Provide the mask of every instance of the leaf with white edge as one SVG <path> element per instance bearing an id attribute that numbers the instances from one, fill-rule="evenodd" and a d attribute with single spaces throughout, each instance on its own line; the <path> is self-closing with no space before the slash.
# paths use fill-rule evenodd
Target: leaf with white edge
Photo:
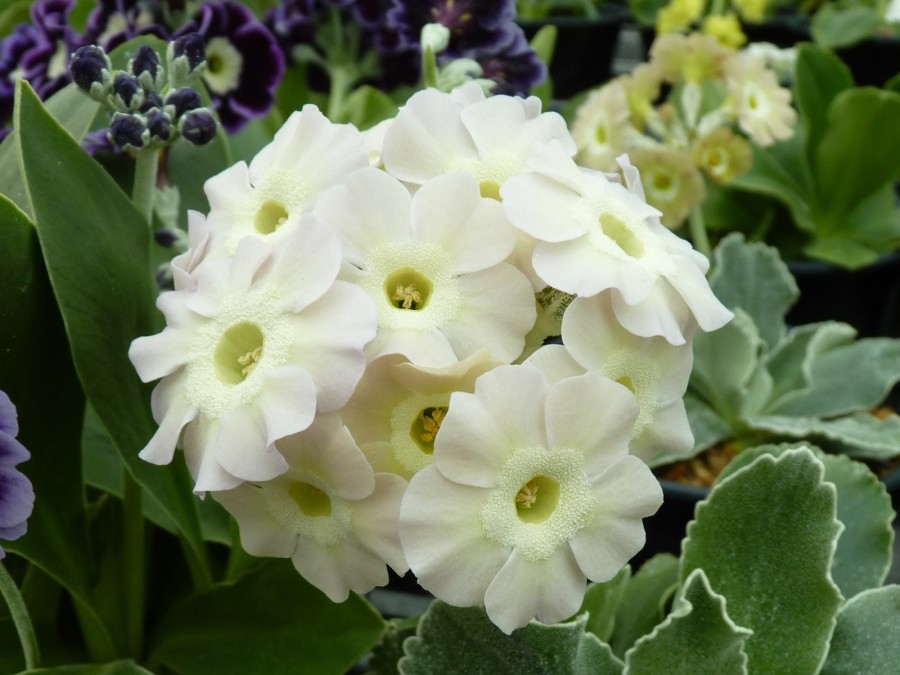
<path id="1" fill-rule="evenodd" d="M 688 577 L 675 597 L 671 612 L 650 634 L 640 638 L 626 654 L 625 674 L 662 673 L 669 675 L 719 675 L 723 673 L 747 673 L 747 656 L 744 650 L 744 644 L 753 631 L 737 625 L 728 617 L 725 598 L 712 589 L 702 569 L 695 569 Z"/>
<path id="2" fill-rule="evenodd" d="M 781 259 L 777 250 L 761 242 L 747 243 L 741 234 L 734 233 L 725 237 L 715 249 L 713 270 L 709 279 L 710 285 L 717 298 L 729 309 L 741 308 L 752 318 L 762 338 L 771 349 L 784 335 L 786 330 L 784 318 L 788 310 L 799 298 L 799 290 L 785 263 Z"/>
<path id="3" fill-rule="evenodd" d="M 414 617 L 387 619 L 384 631 L 378 644 L 373 648 L 368 665 L 371 670 L 369 675 L 399 675 L 398 662 L 404 656 L 403 645 L 405 639 L 414 635 L 419 621 L 419 616 Z"/>
<path id="4" fill-rule="evenodd" d="M 534 621 L 508 635 L 492 624 L 482 608 L 457 608 L 435 600 L 421 619 L 415 636 L 404 641 L 405 656 L 399 661 L 399 671 L 404 675 L 432 675 L 436 673 L 490 673 L 494 675 L 534 673 L 601 675 L 621 673 L 624 664 L 612 654 L 611 649 L 594 635 L 585 631 L 587 617 L 583 615 L 571 622 L 547 625 Z"/>
<path id="5" fill-rule="evenodd" d="M 823 481 L 824 465 L 806 448 L 786 452 L 780 457 L 762 456 L 712 489 L 707 499 L 697 505 L 695 520 L 689 523 L 683 547 L 680 575 L 685 580 L 694 569 L 703 568 L 713 589 L 726 598 L 728 613 L 734 622 L 755 632 L 747 639 L 748 671 L 756 673 L 815 673 L 824 661 L 842 594 L 829 576 L 837 540 L 843 526 L 836 519 L 836 487 Z"/>
<path id="6" fill-rule="evenodd" d="M 895 675 L 900 661 L 900 586 L 891 585 L 885 587 L 864 591 L 848 601 L 839 611 L 828 657 L 820 675 L 846 675 L 860 673 L 867 675 Z"/>
<path id="7" fill-rule="evenodd" d="M 803 325 L 793 328 L 769 352 L 764 359 L 764 366 L 773 376 L 773 389 L 765 411 L 775 411 L 784 400 L 804 395 L 811 387 L 811 364 L 823 353 L 835 348 L 851 344 L 856 336 L 856 330 L 851 326 L 844 323 L 830 321 L 821 323 Z"/>
<path id="8" fill-rule="evenodd" d="M 752 429 L 770 432 L 783 436 L 800 439 L 807 438 L 814 442 L 827 447 L 829 451 L 842 453 L 857 459 L 890 460 L 900 455 L 900 417 L 893 415 L 884 418 L 880 418 L 868 413 L 859 413 L 831 420 L 823 420 L 816 417 L 796 417 L 769 415 L 747 419 L 747 425 Z"/>
<path id="9" fill-rule="evenodd" d="M 759 367 L 760 355 L 765 345 L 751 317 L 738 307 L 734 312 L 734 319 L 723 327 L 713 332 L 698 332 L 693 343 L 694 363 L 688 389 L 699 396 L 727 421 L 741 418 L 746 413 L 749 400 L 759 398 L 765 400 L 772 383 L 766 381 L 768 373 Z M 758 392 L 764 396 L 752 396 L 750 392 Z M 749 412 L 753 412 L 752 405 Z"/>
<path id="10" fill-rule="evenodd" d="M 666 614 L 666 604 L 678 585 L 678 559 L 671 554 L 663 553 L 648 559 L 628 581 L 617 610 L 614 631 L 609 641 L 614 653 L 620 657 L 642 636 L 648 633 L 663 620 Z"/>
<path id="11" fill-rule="evenodd" d="M 864 338 L 848 344 L 833 347 L 810 355 L 807 366 L 810 386 L 782 397 L 777 404 L 766 408 L 765 413 L 804 416 L 831 417 L 870 409 L 883 402 L 893 387 L 900 379 L 900 340 L 888 338 Z"/>
<path id="12" fill-rule="evenodd" d="M 825 466 L 824 480 L 833 484 L 837 492 L 837 518 L 845 526 L 838 540 L 831 571 L 832 578 L 845 598 L 850 598 L 863 591 L 880 586 L 886 578 L 892 563 L 894 534 L 892 524 L 895 514 L 885 486 L 867 466 L 846 456 L 827 453 L 814 446 L 787 443 L 761 446 L 744 450 L 728 464 L 717 480 L 721 481 L 750 463 L 759 455 L 768 454 L 776 457 L 791 449 L 807 446 Z"/>
<path id="13" fill-rule="evenodd" d="M 179 675 L 244 675 L 251 673 L 298 675 L 303 674 L 344 673 L 374 646 L 383 630 L 384 622 L 368 602 L 353 593 L 344 603 L 334 603 L 300 576 L 288 560 L 270 559 L 249 571 L 233 584 L 219 585 L 209 591 L 191 596 L 162 618 L 155 631 L 148 664 L 154 671 L 160 665 Z"/>
<path id="14" fill-rule="evenodd" d="M 595 635 L 603 642 L 608 642 L 614 629 L 616 612 L 620 604 L 626 587 L 631 577 L 631 568 L 625 565 L 613 579 L 602 583 L 590 583 L 581 607 L 575 616 L 587 613 L 588 617 L 586 626 L 586 630 Z"/>

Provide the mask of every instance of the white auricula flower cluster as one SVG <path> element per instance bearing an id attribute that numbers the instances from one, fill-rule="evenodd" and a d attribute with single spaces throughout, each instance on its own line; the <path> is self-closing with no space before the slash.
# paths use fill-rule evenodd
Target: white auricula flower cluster
<path id="1" fill-rule="evenodd" d="M 646 204 L 637 171 L 622 157 L 618 175 L 582 169 L 574 162 L 575 144 L 559 114 L 541 112 L 539 99 L 487 95 L 475 84 L 445 94 L 431 89 L 414 94 L 395 117 L 366 132 L 331 122 L 312 105 L 294 114 L 249 164 L 240 163 L 206 182 L 210 212 L 189 214 L 188 250 L 172 261 L 174 288 L 157 300 L 167 325 L 160 334 L 136 339 L 128 354 L 143 381 L 158 380 L 151 405 L 159 428 L 140 454 L 147 461 L 166 465 L 181 448 L 199 493 L 209 493 L 236 518 L 243 547 L 252 555 L 290 558 L 300 574 L 336 602 L 388 582 L 388 567 L 400 575 L 411 569 L 424 587 L 452 605 L 481 605 L 506 633 L 532 620 L 559 621 L 578 609 L 587 580 L 609 580 L 644 544 L 642 520 L 658 509 L 662 494 L 647 462 L 688 452 L 693 443 L 681 400 L 691 368 L 691 340 L 696 330 L 715 330 L 730 318 L 705 281 L 708 262 L 659 223 L 659 212 Z M 533 347 L 533 336 L 557 325 L 564 344 Z M 548 294 L 564 300 L 547 308 Z"/>

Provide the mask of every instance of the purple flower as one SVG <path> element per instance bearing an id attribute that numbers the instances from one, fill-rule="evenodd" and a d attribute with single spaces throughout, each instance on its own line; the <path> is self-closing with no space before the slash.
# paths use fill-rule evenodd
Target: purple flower
<path id="1" fill-rule="evenodd" d="M 278 5 L 267 12 L 265 19 L 265 24 L 271 31 L 278 41 L 286 61 L 293 62 L 292 53 L 295 46 L 302 44 L 312 44 L 315 36 L 316 9 L 314 0 L 282 0 Z"/>
<path id="2" fill-rule="evenodd" d="M 492 2 L 474 0 L 393 0 L 393 6 L 387 13 L 388 21 L 407 43 L 418 45 L 422 27 L 428 23 L 439 23 L 450 30 L 450 43 L 447 52 L 458 53 L 471 49 L 484 48 L 501 41 L 508 39 L 504 31 L 515 23 L 515 0 L 503 0 Z"/>
<path id="3" fill-rule="evenodd" d="M 134 0 L 97 0 L 97 7 L 89 14 L 85 34 L 85 43 L 98 44 L 108 52 L 120 44 L 137 36 L 151 34 L 167 40 L 169 33 L 167 28 L 157 23 L 157 18 L 151 3 Z"/>
<path id="4" fill-rule="evenodd" d="M 31 455 L 17 439 L 18 425 L 16 408 L 4 392 L 0 390 L 0 539 L 11 541 L 22 536 L 27 531 L 27 520 L 32 512 L 34 500 L 34 492 L 30 481 L 26 476 L 14 468 L 18 464 L 28 459 Z M 6 556 L 1 546 L 0 547 L 0 559 Z"/>
<path id="5" fill-rule="evenodd" d="M 510 40 L 495 50 L 489 48 L 469 50 L 465 55 L 479 63 L 484 77 L 498 82 L 492 93 L 525 96 L 535 86 L 543 81 L 547 75 L 547 66 L 530 46 L 521 28 L 517 26 L 512 26 Z"/>
<path id="6" fill-rule="evenodd" d="M 179 30 L 175 37 L 196 31 L 203 36 L 206 46 L 207 65 L 203 78 L 224 128 L 231 132 L 239 130 L 250 120 L 265 115 L 275 103 L 274 93 L 281 81 L 285 67 L 284 57 L 274 36 L 244 5 L 230 0 L 204 3 L 193 20 Z"/>

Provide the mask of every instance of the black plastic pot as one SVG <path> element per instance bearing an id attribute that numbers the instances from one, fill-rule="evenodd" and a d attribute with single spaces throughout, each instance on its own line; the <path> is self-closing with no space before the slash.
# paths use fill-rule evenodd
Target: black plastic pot
<path id="1" fill-rule="evenodd" d="M 854 326 L 861 337 L 882 336 L 900 337 L 900 253 L 894 252 L 883 256 L 871 265 L 855 270 L 848 270 L 817 261 L 789 261 L 788 266 L 800 290 L 799 300 L 787 315 L 787 322 L 793 326 L 827 320 L 843 321 Z"/>
<path id="2" fill-rule="evenodd" d="M 554 98 L 567 99 L 580 92 L 606 82 L 612 75 L 612 65 L 621 29 L 630 14 L 623 7 L 607 3 L 600 6 L 599 16 L 592 19 L 577 17 L 552 17 L 536 20 L 519 19 L 518 23 L 530 40 L 543 25 L 550 24 L 557 27 L 556 47 L 550 65 L 550 72 L 553 82 Z"/>
<path id="3" fill-rule="evenodd" d="M 837 51 L 837 53 L 850 69 L 857 86 L 868 86 L 883 87 L 886 82 L 900 72 L 900 38 L 891 36 L 875 36 L 849 47 Z"/>

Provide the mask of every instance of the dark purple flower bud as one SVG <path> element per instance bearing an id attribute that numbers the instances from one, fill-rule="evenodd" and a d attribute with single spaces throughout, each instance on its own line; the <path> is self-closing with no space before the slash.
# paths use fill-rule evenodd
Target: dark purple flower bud
<path id="1" fill-rule="evenodd" d="M 119 71 L 115 76 L 113 80 L 111 93 L 114 105 L 119 111 L 123 112 L 134 111 L 140 108 L 144 101 L 145 96 L 143 88 L 137 78 L 127 73 Z"/>
<path id="2" fill-rule="evenodd" d="M 129 62 L 128 67 L 130 71 L 138 80 L 146 91 L 158 91 L 162 86 L 164 82 L 164 71 L 157 52 L 148 45 L 141 45 L 135 55 Z"/>
<path id="3" fill-rule="evenodd" d="M 17 410 L 5 392 L 0 391 L 0 539 L 11 541 L 24 535 L 27 529 L 27 521 L 33 510 L 34 494 L 32 485 L 28 478 L 14 467 L 30 458 L 30 453 L 16 438 L 19 432 Z M 0 546 L 0 559 L 5 558 L 5 553 Z"/>
<path id="4" fill-rule="evenodd" d="M 154 35 L 164 40 L 168 40 L 169 30 L 158 23 L 154 8 L 159 7 L 160 2 L 147 2 L 143 0 L 95 0 L 95 7 L 88 16 L 84 37 L 86 41 L 101 45 L 108 51 L 133 38 L 143 35 Z M 171 1 L 166 4 L 171 8 Z"/>
<path id="5" fill-rule="evenodd" d="M 147 121 L 142 115 L 119 113 L 114 113 L 110 125 L 108 133 L 109 139 L 116 145 L 127 150 L 139 150 L 146 146 L 150 139 L 150 132 L 147 126 Z"/>
<path id="6" fill-rule="evenodd" d="M 150 135 L 149 143 L 157 145 L 163 145 L 172 139 L 174 130 L 169 115 L 163 111 L 157 108 L 153 108 L 144 115 Z"/>
<path id="7" fill-rule="evenodd" d="M 512 39 L 505 41 L 499 50 L 487 49 L 470 50 L 462 55 L 477 61 L 482 68 L 482 77 L 496 81 L 497 85 L 492 93 L 512 95 L 527 95 L 531 88 L 543 81 L 547 75 L 547 68 L 528 43 L 520 27 L 514 25 L 511 30 Z"/>
<path id="8" fill-rule="evenodd" d="M 154 232 L 154 240 L 160 245 L 166 248 L 170 248 L 183 239 L 183 236 L 180 231 L 172 228 L 160 228 Z"/>
<path id="9" fill-rule="evenodd" d="M 423 26 L 429 23 L 439 23 L 449 29 L 451 34 L 449 51 L 454 52 L 486 46 L 493 43 L 495 31 L 515 23 L 515 0 L 502 0 L 491 2 L 481 2 L 477 0 L 394 0 L 393 7 L 387 13 L 388 25 L 399 32 L 403 41 L 409 44 L 418 44 L 420 33 Z"/>
<path id="10" fill-rule="evenodd" d="M 162 109 L 164 104 L 162 98 L 155 91 L 145 92 L 145 97 L 144 102 L 138 112 L 145 113 L 153 108 L 157 108 Z"/>
<path id="11" fill-rule="evenodd" d="M 206 63 L 206 51 L 204 38 L 199 32 L 187 32 L 168 44 L 167 57 L 170 85 L 174 87 L 181 87 L 194 81 L 201 73 Z"/>
<path id="12" fill-rule="evenodd" d="M 165 99 L 165 105 L 171 107 L 170 114 L 173 120 L 178 121 L 182 115 L 188 111 L 201 107 L 202 103 L 200 95 L 197 91 L 189 87 L 184 87 L 168 92 Z"/>
<path id="13" fill-rule="evenodd" d="M 95 100 L 103 102 L 110 89 L 112 84 L 112 68 L 111 63 L 103 48 L 95 45 L 85 45 L 75 51 L 70 60 L 69 71 L 74 82 Z"/>
<path id="14" fill-rule="evenodd" d="M 195 145 L 201 146 L 207 144 L 215 137 L 217 130 L 216 120 L 210 111 L 204 108 L 199 108 L 185 113 L 181 118 L 179 122 L 179 130 L 182 136 L 188 141 Z"/>

